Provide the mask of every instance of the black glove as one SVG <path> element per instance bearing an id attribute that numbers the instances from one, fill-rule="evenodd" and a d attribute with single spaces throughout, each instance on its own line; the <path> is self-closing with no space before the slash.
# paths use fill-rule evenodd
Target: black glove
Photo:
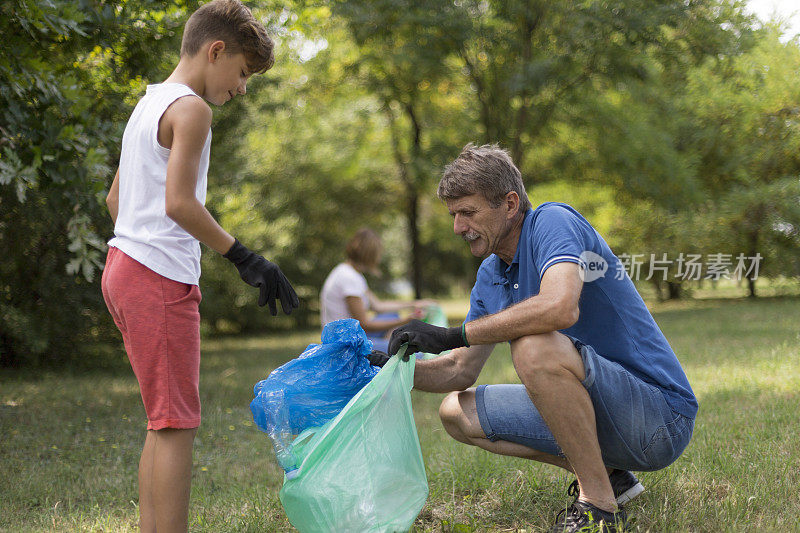
<path id="1" fill-rule="evenodd" d="M 248 249 L 236 240 L 228 252 L 222 255 L 234 264 L 238 270 L 242 279 L 250 285 L 260 289 L 258 305 L 263 306 L 268 303 L 272 316 L 278 315 L 275 300 L 280 299 L 281 305 L 285 314 L 290 314 L 294 308 L 299 307 L 299 300 L 293 288 L 278 266 Z"/>
<path id="2" fill-rule="evenodd" d="M 387 353 L 377 350 L 373 350 L 367 357 L 371 365 L 381 367 L 383 367 L 390 358 L 390 357 Z"/>
<path id="3" fill-rule="evenodd" d="M 393 355 L 398 352 L 402 344 L 408 343 L 408 347 L 402 360 L 407 361 L 410 354 L 418 352 L 437 353 L 447 350 L 465 346 L 469 346 L 465 337 L 463 326 L 450 328 L 434 326 L 418 320 L 412 321 L 394 330 L 389 341 L 389 354 Z"/>

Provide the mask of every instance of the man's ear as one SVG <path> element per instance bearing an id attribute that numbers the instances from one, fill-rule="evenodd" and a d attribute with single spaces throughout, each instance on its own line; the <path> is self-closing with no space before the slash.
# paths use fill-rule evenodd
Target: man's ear
<path id="1" fill-rule="evenodd" d="M 215 62 L 219 57 L 225 49 L 225 42 L 221 40 L 217 40 L 210 43 L 208 47 L 208 58 L 211 63 Z"/>
<path id="2" fill-rule="evenodd" d="M 514 191 L 511 191 L 506 194 L 505 201 L 505 205 L 507 209 L 507 218 L 510 219 L 516 215 L 519 210 L 520 202 L 518 194 Z"/>

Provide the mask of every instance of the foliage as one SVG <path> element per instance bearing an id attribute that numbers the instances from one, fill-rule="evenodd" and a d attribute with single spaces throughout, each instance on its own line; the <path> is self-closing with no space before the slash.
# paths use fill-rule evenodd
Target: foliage
<path id="1" fill-rule="evenodd" d="M 355 70 L 361 83 L 385 104 L 401 183 L 406 185 L 407 223 L 413 256 L 412 276 L 418 292 L 423 285 L 442 290 L 442 286 L 425 279 L 423 271 L 458 272 L 437 250 L 446 242 L 440 237 L 421 244 L 419 236 L 444 225 L 432 219 L 419 220 L 419 197 L 434 184 L 427 180 L 468 141 L 498 142 L 509 150 L 527 182 L 561 178 L 572 182 L 582 178 L 613 187 L 631 203 L 654 198 L 675 210 L 699 194 L 694 154 L 687 154 L 680 143 L 681 122 L 674 120 L 677 102 L 660 88 L 661 75 L 676 78 L 711 54 L 733 54 L 749 37 L 749 19 L 734 2 L 683 3 L 671 0 L 644 3 L 634 0 L 611 2 L 419 2 L 415 0 L 384 0 L 380 3 L 343 0 L 334 3 L 334 12 L 342 16 L 359 49 Z M 455 122 L 441 103 L 456 99 L 462 104 L 457 130 L 449 128 Z M 455 256 L 461 265 L 474 263 Z"/>
<path id="2" fill-rule="evenodd" d="M 662 114 L 659 131 L 668 136 L 666 142 L 653 144 L 651 161 L 671 149 L 670 160 L 677 163 L 633 172 L 639 181 L 626 180 L 623 197 L 641 197 L 630 222 L 623 225 L 631 237 L 628 242 L 643 251 L 668 252 L 674 259 L 680 252 L 752 257 L 761 254 L 759 275 L 796 277 L 800 261 L 800 121 L 800 92 L 794 78 L 800 66 L 800 50 L 796 43 L 782 44 L 774 27 L 759 31 L 748 47 L 730 56 L 708 59 L 682 75 L 680 82 L 665 76 L 661 101 L 668 99 L 670 112 Z M 631 113 L 621 110 L 627 124 L 637 124 Z M 750 293 L 755 296 L 755 282 L 750 282 Z M 631 167 L 616 164 L 617 170 Z M 636 137 L 647 139 L 640 132 Z"/>
<path id="3" fill-rule="evenodd" d="M 330 270 L 343 259 L 345 242 L 359 226 L 372 226 L 379 230 L 391 223 L 393 214 L 385 209 L 396 193 L 388 179 L 390 163 L 381 148 L 385 139 L 375 101 L 343 79 L 336 56 L 351 52 L 345 48 L 329 48 L 316 55 L 311 66 L 301 63 L 291 48 L 281 47 L 275 69 L 266 74 L 264 83 L 271 83 L 269 91 L 259 92 L 245 104 L 247 120 L 243 121 L 242 132 L 245 142 L 246 163 L 236 172 L 228 174 L 220 187 L 211 174 L 220 175 L 219 169 L 210 171 L 209 202 L 218 214 L 221 224 L 246 244 L 280 265 L 301 296 L 301 306 L 293 317 L 306 325 L 317 318 L 311 311 L 318 310 L 318 291 Z M 204 306 L 201 312 L 212 328 L 223 331 L 269 327 L 290 327 L 298 322 L 269 316 L 265 311 L 254 309 L 255 293 L 239 281 L 227 262 L 207 253 L 203 265 Z M 268 115 L 263 112 L 264 106 L 271 106 Z"/>
<path id="4" fill-rule="evenodd" d="M 798 192 L 800 134 L 798 130 L 800 43 L 781 43 L 773 25 L 757 30 L 737 0 L 628 0 L 572 2 L 504 1 L 337 0 L 329 2 L 253 2 L 256 14 L 266 20 L 278 43 L 276 68 L 250 81 L 248 97 L 215 111 L 208 207 L 230 232 L 283 267 L 302 298 L 302 308 L 291 317 L 274 318 L 254 306 L 255 294 L 217 254 L 203 253 L 202 308 L 205 332 L 237 332 L 316 324 L 318 291 L 331 268 L 342 259 L 343 243 L 360 226 L 372 226 L 384 235 L 383 277 L 369 281 L 378 290 L 395 278 L 410 278 L 419 295 L 464 294 L 471 286 L 478 261 L 471 257 L 434 192 L 441 170 L 467 142 L 497 142 L 509 149 L 522 171 L 535 206 L 545 200 L 568 201 L 585 213 L 618 252 L 763 254 L 762 276 L 800 276 Z M 98 275 L 111 225 L 102 202 L 116 166 L 122 129 L 146 84 L 161 81 L 176 62 L 181 26 L 197 1 L 15 0 L 0 5 L 0 28 L 6 41 L 0 60 L 0 246 L 9 252 L 0 265 L 0 359 L 6 364 L 83 358 L 90 344 L 117 335 L 101 299 Z"/>
<path id="5" fill-rule="evenodd" d="M 384 0 L 379 2 L 346 1 L 334 2 L 334 13 L 341 17 L 359 52 L 345 67 L 360 85 L 374 95 L 386 120 L 390 143 L 386 148 L 392 154 L 396 169 L 394 173 L 403 193 L 402 211 L 405 221 L 410 261 L 410 275 L 417 299 L 421 297 L 424 285 L 430 285 L 429 265 L 425 259 L 436 249 L 421 240 L 421 231 L 425 221 L 421 212 L 424 197 L 431 192 L 442 152 L 451 152 L 453 147 L 442 143 L 443 124 L 453 125 L 459 123 L 458 115 L 464 112 L 460 110 L 451 115 L 447 105 L 458 90 L 449 80 L 456 74 L 454 62 L 448 60 L 450 35 L 462 33 L 466 22 L 466 13 L 451 1 L 434 3 L 416 0 Z"/>
<path id="6" fill-rule="evenodd" d="M 800 257 L 797 250 L 800 243 L 800 91 L 796 82 L 796 74 L 800 68 L 800 48 L 793 43 L 780 44 L 778 32 L 768 27 L 751 51 L 722 62 L 708 62 L 690 76 L 686 106 L 692 109 L 698 123 L 705 127 L 696 130 L 695 142 L 700 158 L 699 173 L 704 176 L 704 193 L 708 200 L 704 218 L 716 219 L 717 225 L 712 233 L 716 245 L 728 251 L 737 250 L 753 255 L 758 252 L 764 256 L 763 274 L 797 276 Z"/>
<path id="7" fill-rule="evenodd" d="M 0 60 L 0 247 L 9 253 L 0 266 L 0 359 L 3 364 L 75 357 L 76 346 L 101 336 L 112 329 L 100 295 L 98 269 L 102 262 L 109 225 L 102 201 L 113 171 L 123 120 L 129 109 L 131 94 L 141 89 L 141 76 L 162 71 L 163 50 L 176 46 L 175 28 L 189 4 L 144 1 L 113 4 L 100 1 L 54 1 L 13 0 L 0 6 L 0 29 L 6 42 Z"/>

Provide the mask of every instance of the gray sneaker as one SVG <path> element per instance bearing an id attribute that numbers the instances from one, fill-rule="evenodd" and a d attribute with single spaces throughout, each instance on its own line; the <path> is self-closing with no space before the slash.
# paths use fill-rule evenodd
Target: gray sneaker
<path id="1" fill-rule="evenodd" d="M 644 488 L 634 474 L 629 471 L 624 470 L 614 469 L 609 475 L 609 480 L 618 505 L 623 506 L 644 492 Z M 567 491 L 568 495 L 573 496 L 577 500 L 580 495 L 578 481 L 576 480 L 570 484 Z"/>
<path id="2" fill-rule="evenodd" d="M 576 500 L 567 508 L 559 512 L 555 524 L 549 533 L 621 533 L 626 531 L 627 513 L 622 509 L 612 512 L 602 510 L 587 502 Z"/>

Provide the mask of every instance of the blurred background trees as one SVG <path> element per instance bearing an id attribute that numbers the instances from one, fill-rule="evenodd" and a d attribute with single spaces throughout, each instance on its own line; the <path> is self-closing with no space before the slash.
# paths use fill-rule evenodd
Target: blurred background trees
<path id="1" fill-rule="evenodd" d="M 18 362 L 82 357 L 85 346 L 113 328 L 103 312 L 98 280 L 109 229 L 108 217 L 101 205 L 116 168 L 122 130 L 128 113 L 148 80 L 160 78 L 177 56 L 176 52 L 187 11 L 198 4 L 139 1 L 124 3 L 14 0 L 0 5 L 0 31 L 5 45 L 0 57 L 0 247 L 3 257 L 0 263 L 0 361 L 6 365 Z"/>
<path id="2" fill-rule="evenodd" d="M 318 292 L 328 271 L 343 258 L 344 241 L 359 227 L 369 225 L 382 233 L 386 250 L 381 281 L 407 278 L 418 296 L 464 295 L 472 284 L 477 263 L 452 230 L 451 219 L 434 194 L 441 170 L 467 142 L 500 144 L 511 151 L 523 174 L 532 202 L 565 201 L 580 209 L 620 253 L 648 255 L 678 257 L 679 253 L 763 256 L 759 275 L 800 278 L 800 42 L 782 42 L 776 26 L 758 24 L 735 0 L 495 1 L 386 0 L 268 1 L 248 2 L 268 24 L 278 44 L 276 67 L 250 82 L 247 96 L 215 110 L 208 206 L 231 233 L 281 266 L 300 294 L 303 307 L 290 317 L 273 318 L 255 306 L 256 295 L 216 253 L 203 253 L 202 310 L 206 334 L 318 325 Z M 0 5 L 0 27 L 5 43 L 0 58 L 0 362 L 11 365 L 98 358 L 96 347 L 117 337 L 100 295 L 99 276 L 111 227 L 103 201 L 116 169 L 121 134 L 129 113 L 147 84 L 162 81 L 177 61 L 182 25 L 198 1 L 11 0 Z M 673 263 L 666 280 L 653 279 L 662 298 L 680 296 L 687 285 Z"/>

